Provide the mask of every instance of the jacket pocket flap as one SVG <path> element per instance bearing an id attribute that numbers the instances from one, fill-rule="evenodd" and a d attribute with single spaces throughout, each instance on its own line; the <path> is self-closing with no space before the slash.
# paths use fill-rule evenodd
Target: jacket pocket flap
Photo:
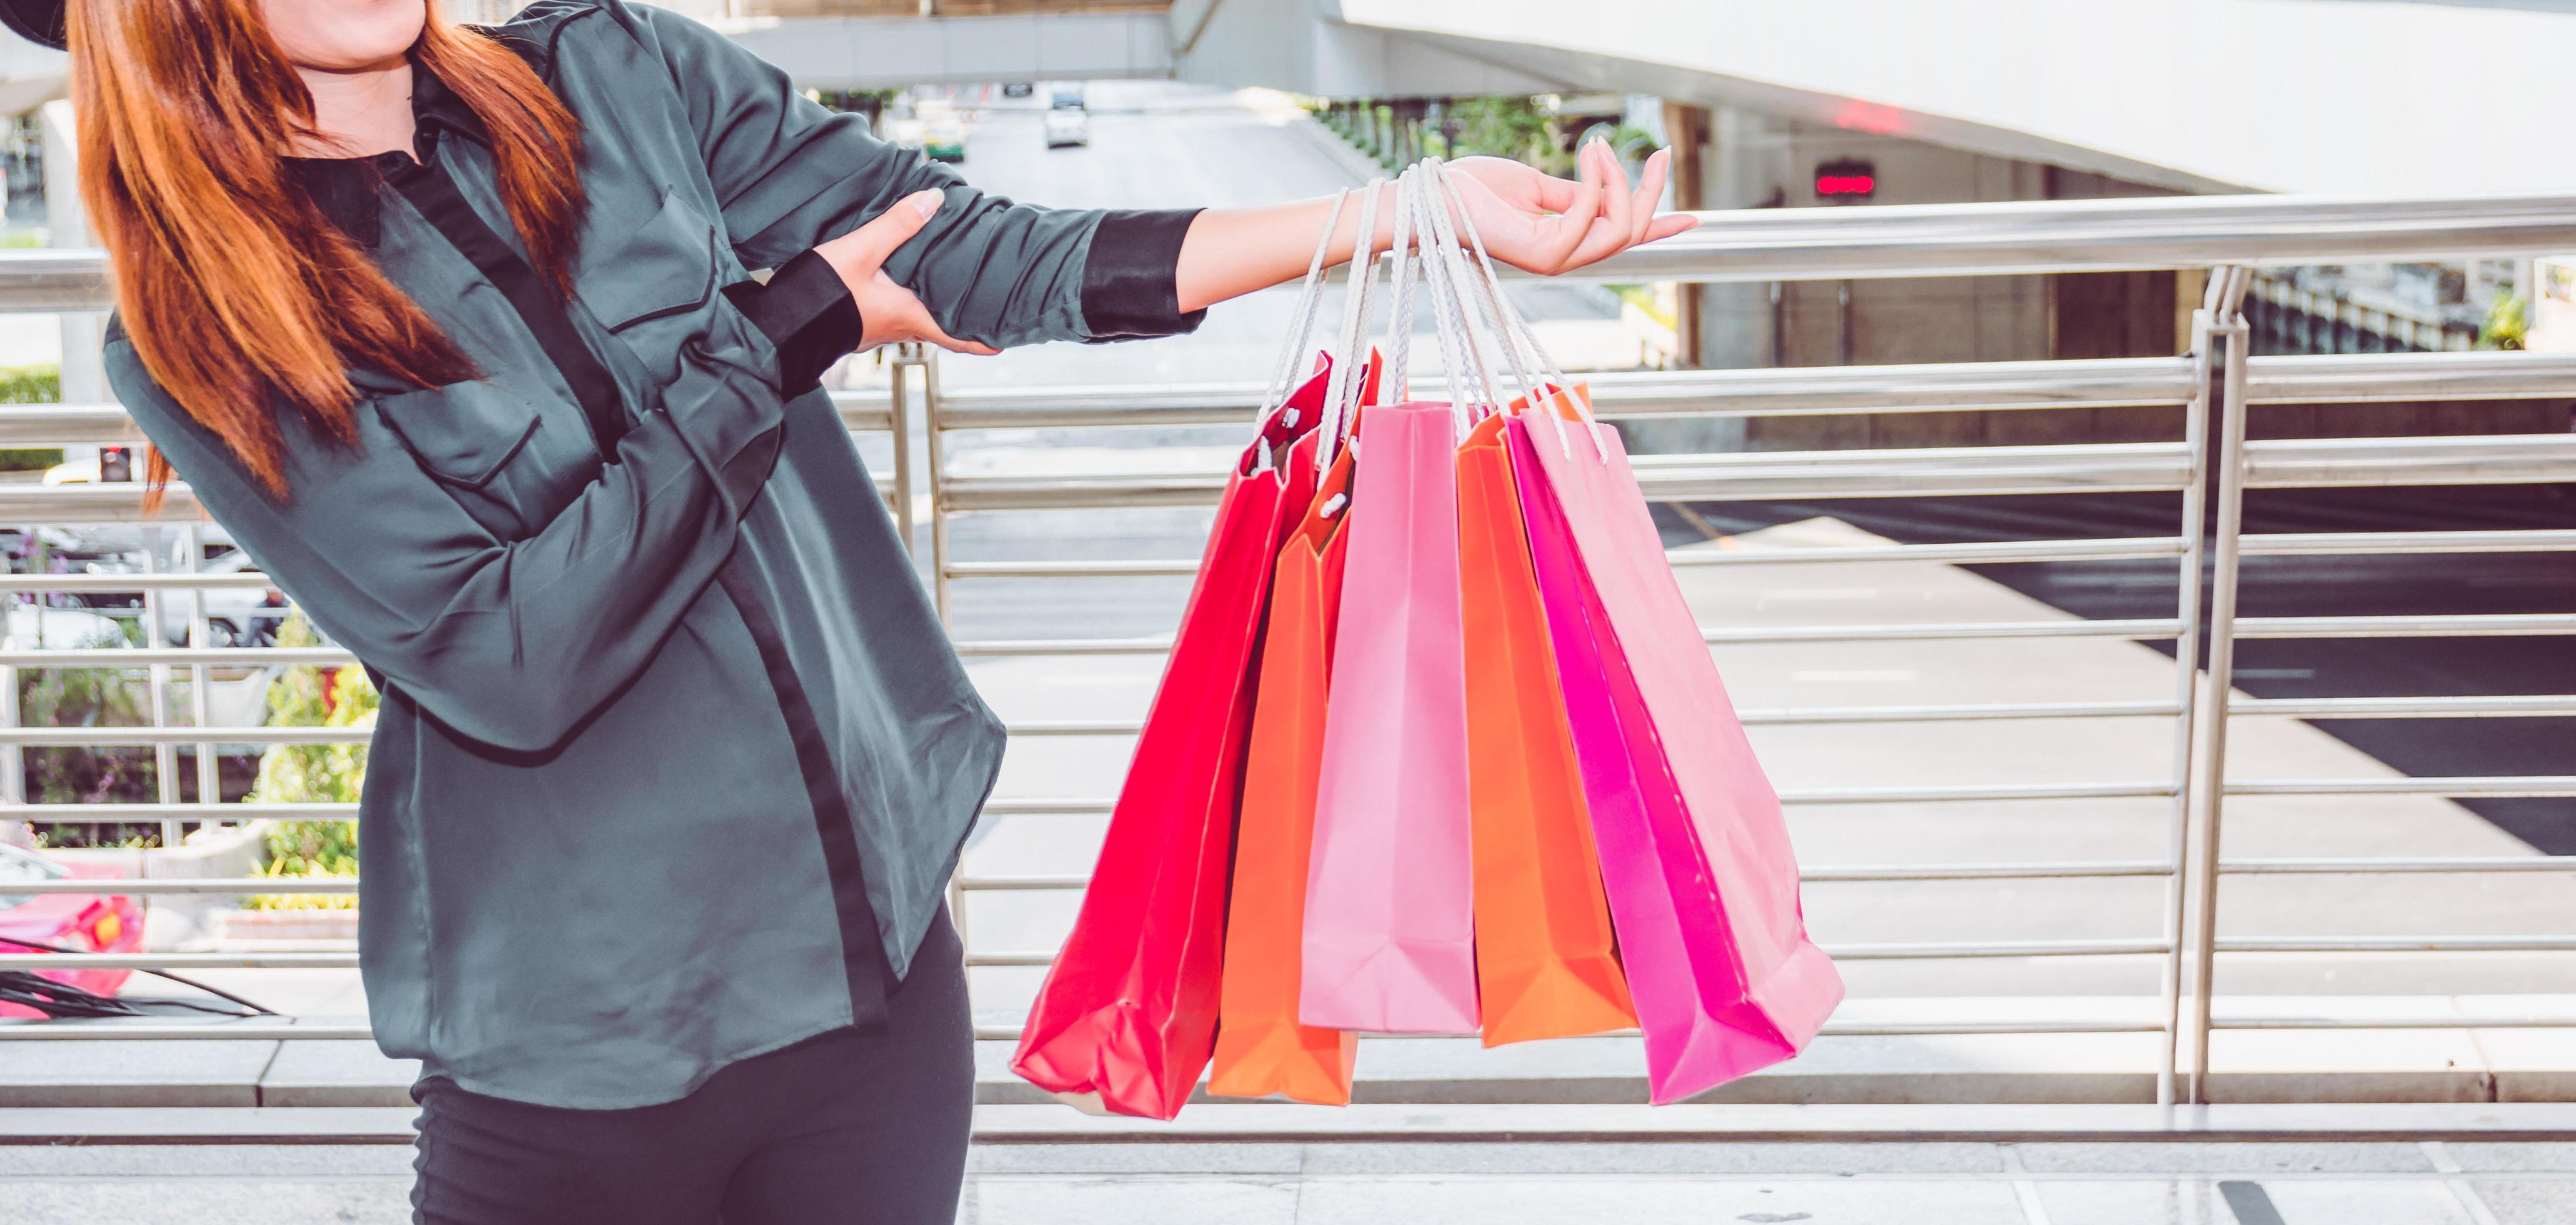
<path id="1" fill-rule="evenodd" d="M 522 398 L 489 382 L 471 381 L 395 395 L 375 401 L 376 411 L 427 471 L 442 481 L 478 488 L 488 483 L 527 443 L 541 422 L 536 409 Z"/>
<path id="2" fill-rule="evenodd" d="M 660 208 L 647 222 L 620 237 L 613 247 L 601 249 L 583 296 L 610 332 L 617 332 L 650 320 L 695 312 L 714 296 L 725 262 L 718 257 L 716 227 L 706 220 L 675 191 L 666 191 Z M 615 299 L 602 301 L 598 286 L 614 287 Z"/>

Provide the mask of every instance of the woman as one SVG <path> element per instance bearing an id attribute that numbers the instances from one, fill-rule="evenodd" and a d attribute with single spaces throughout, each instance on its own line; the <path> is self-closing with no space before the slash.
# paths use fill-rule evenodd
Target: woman
<path id="1" fill-rule="evenodd" d="M 114 388 L 169 469 L 384 691 L 362 809 L 363 971 L 376 1038 L 388 1054 L 422 1061 L 415 1212 L 430 1222 L 949 1222 L 960 1185 L 974 1070 L 960 943 L 941 910 L 942 888 L 996 771 L 1004 733 L 962 674 L 818 376 L 846 352 L 911 339 L 976 354 L 1047 340 L 1099 341 L 1190 332 L 1207 305 L 1301 274 L 1333 199 L 1238 211 L 1062 212 L 1012 204 L 804 99 L 781 73 L 692 21 L 620 0 L 541 0 L 491 31 L 446 24 L 420 0 L 76 0 L 6 0 L 10 26 L 72 52 L 84 201 L 110 252 L 120 307 L 105 353 Z M 1572 184 L 1499 161 L 1470 161 L 1469 204 L 1498 258 L 1552 273 L 1687 226 L 1652 214 L 1662 162 L 1636 192 L 1597 146 Z"/>

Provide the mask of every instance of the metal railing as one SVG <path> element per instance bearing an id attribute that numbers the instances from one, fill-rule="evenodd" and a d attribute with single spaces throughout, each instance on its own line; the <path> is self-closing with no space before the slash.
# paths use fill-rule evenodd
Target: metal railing
<path id="1" fill-rule="evenodd" d="M 2217 906 L 2224 877 L 2576 871 L 2576 857 L 2221 857 L 2220 835 L 2230 798 L 2351 795 L 2576 796 L 2576 777 L 2240 778 L 2228 772 L 2229 725 L 2238 718 L 2503 718 L 2576 715 L 2576 695 L 2248 698 L 2231 692 L 2236 643 L 2269 638 L 2576 634 L 2576 614 L 2302 617 L 2239 615 L 2246 557 L 2576 551 L 2576 529 L 2248 534 L 2241 529 L 2247 490 L 2576 481 L 2576 435 L 2248 440 L 2245 421 L 2256 405 L 2576 397 L 2576 357 L 2486 352 L 2254 358 L 2241 308 L 2255 268 L 2299 263 L 2485 257 L 2576 248 L 2576 198 L 2397 201 L 2232 197 L 1706 214 L 1699 230 L 1586 271 L 1594 280 L 1778 280 L 2153 269 L 2209 269 L 2186 355 L 2162 358 L 1604 374 L 1591 379 L 1598 410 L 1612 420 L 2146 407 L 2172 410 L 2180 441 L 1638 456 L 1635 467 L 1649 499 L 1672 502 L 2149 492 L 2177 499 L 2174 535 L 1674 553 L 1675 566 L 2165 561 L 2175 568 L 2172 614 L 2132 619 L 1703 627 L 1713 645 L 2090 638 L 2171 643 L 2170 691 L 2156 699 L 1745 709 L 1747 724 L 1884 726 L 2099 718 L 2161 721 L 2169 767 L 2140 778 L 1787 790 L 1789 806 L 2144 800 L 2164 805 L 2163 856 L 2145 860 L 1810 865 L 1810 883 L 2134 879 L 2161 881 L 2161 916 L 2151 929 L 2118 938 L 1869 943 L 1828 948 L 1845 961 L 2153 957 L 2162 969 L 2157 1014 L 2133 1019 L 1880 1020 L 1831 1024 L 1834 1034 L 2162 1033 L 2159 1100 L 2203 1099 L 2210 1032 L 2221 1028 L 2474 1027 L 2566 1024 L 2570 1018 L 2523 1014 L 2312 1017 L 2218 1014 L 2211 1005 L 2218 958 L 2246 954 L 2576 950 L 2576 933 L 2260 938 L 2221 934 Z M 956 471 L 948 457 L 969 431 L 1240 424 L 1259 403 L 1257 384 L 942 389 L 934 360 L 904 353 L 887 397 L 842 397 L 852 429 L 893 431 L 892 499 L 910 541 L 916 493 L 909 449 L 917 414 L 926 448 L 929 578 L 942 617 L 954 617 L 957 582 L 1189 576 L 1195 563 L 1168 559 L 996 561 L 960 558 L 950 529 L 964 515 L 1212 505 L 1224 483 L 1217 471 L 1021 475 Z M 187 648 L 0 650 L 0 687 L 24 667 L 138 666 L 204 675 L 214 666 L 351 663 L 333 649 L 210 649 L 196 633 Z M 199 745 L 200 763 L 215 743 L 358 743 L 365 733 L 335 728 L 0 728 L 0 744 Z M 57 309 L 99 303 L 95 258 L 0 251 L 0 309 Z M 1084 888 L 1082 876 L 960 873 L 950 894 L 972 967 L 1043 967 L 1052 954 L 974 944 L 970 896 Z M 132 489 L 0 487 L 0 522 L 131 521 Z M 102 441 L 121 434 L 122 413 L 103 405 L 0 408 L 0 445 Z M 352 954 L 335 953 L 0 955 L 0 966 L 353 966 Z M 80 805 L 83 817 L 171 822 L 349 815 L 348 807 L 182 804 Z M 1161 653 L 1169 639 L 964 639 L 968 659 Z M 87 578 L 8 576 L 2 588 L 168 592 L 263 582 L 258 575 Z M 121 882 L 135 894 L 341 892 L 348 883 L 247 878 Z M 1133 737 L 1132 718 L 1015 722 L 1014 739 Z M 1105 813 L 1106 794 L 992 801 L 988 815 Z M 230 1025 L 119 1027 L 120 1037 L 243 1036 Z M 72 817 L 63 806 L 26 804 L 13 790 L 0 816 Z M 76 1025 L 0 1026 L 0 1038 L 68 1038 Z M 96 891 L 94 882 L 7 886 L 11 893 Z M 187 523 L 194 504 L 173 489 L 167 519 Z"/>

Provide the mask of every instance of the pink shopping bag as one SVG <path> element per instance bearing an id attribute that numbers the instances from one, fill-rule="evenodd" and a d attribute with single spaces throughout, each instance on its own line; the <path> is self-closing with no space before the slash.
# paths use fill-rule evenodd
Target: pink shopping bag
<path id="1" fill-rule="evenodd" d="M 1794 859 L 1779 802 L 1753 754 L 1669 564 L 1615 432 L 1591 429 L 1582 410 L 1559 393 L 1548 407 L 1567 419 L 1561 433 L 1544 418 L 1516 415 L 1509 436 L 1534 562 L 1550 623 L 1617 932 L 1646 1043 L 1652 1101 L 1673 1102 L 1792 1056 L 1812 1039 L 1843 995 L 1839 975 L 1804 931 Z"/>
<path id="2" fill-rule="evenodd" d="M 1370 408 L 1362 418 L 1345 575 L 1328 694 L 1303 931 L 1299 1018 L 1305 1025 L 1356 1031 L 1470 1033 L 1479 1029 L 1472 915 L 1472 866 L 1452 408 L 1419 402 Z"/>

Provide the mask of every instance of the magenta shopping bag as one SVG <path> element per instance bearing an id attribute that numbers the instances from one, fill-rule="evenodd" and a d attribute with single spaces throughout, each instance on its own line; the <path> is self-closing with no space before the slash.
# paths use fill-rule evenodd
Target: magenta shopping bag
<path id="1" fill-rule="evenodd" d="M 1561 431 L 1541 417 L 1517 415 L 1508 435 L 1532 550 L 1594 823 L 1613 919 L 1645 1038 L 1653 1102 L 1674 1102 L 1794 1055 L 1812 1039 L 1843 995 L 1838 973 L 1804 931 L 1796 867 L 1779 802 L 1755 758 L 1669 565 L 1616 435 L 1570 419 Z M 1575 411 L 1559 394 L 1549 407 L 1567 415 Z"/>
<path id="2" fill-rule="evenodd" d="M 1473 1033 L 1479 1028 L 1473 930 L 1465 685 L 1456 509 L 1453 409 L 1419 402 L 1369 408 L 1361 419 L 1345 575 L 1328 694 L 1303 931 L 1299 1018 L 1305 1025 L 1355 1031 Z"/>

